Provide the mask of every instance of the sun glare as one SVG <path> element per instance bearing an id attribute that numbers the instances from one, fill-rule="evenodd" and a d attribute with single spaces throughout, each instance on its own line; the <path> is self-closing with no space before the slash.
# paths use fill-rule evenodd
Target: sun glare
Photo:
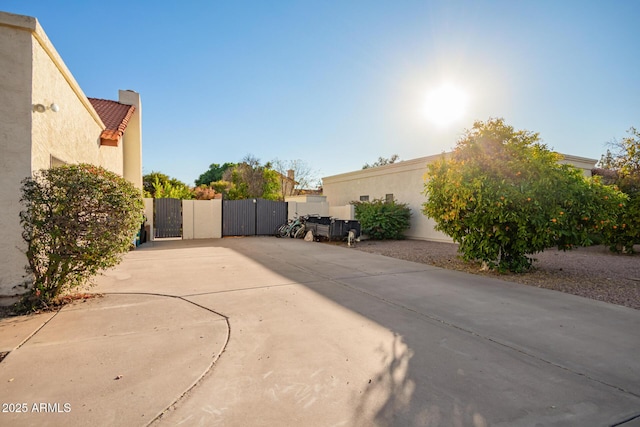
<path id="1" fill-rule="evenodd" d="M 458 87 L 451 84 L 443 84 L 430 92 L 427 96 L 425 103 L 424 111 L 426 118 L 438 127 L 447 127 L 464 116 L 466 112 L 468 101 L 468 97 L 466 93 Z"/>

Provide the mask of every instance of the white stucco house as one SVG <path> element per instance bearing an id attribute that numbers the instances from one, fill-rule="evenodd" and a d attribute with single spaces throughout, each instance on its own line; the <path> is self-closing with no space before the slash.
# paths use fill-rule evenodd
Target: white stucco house
<path id="1" fill-rule="evenodd" d="M 422 204 L 426 201 L 426 197 L 423 193 L 427 168 L 428 164 L 446 154 L 423 157 L 372 168 L 355 171 L 323 178 L 323 193 L 329 206 L 340 206 L 347 205 L 354 201 L 362 201 L 378 199 L 394 199 L 401 203 L 407 203 L 412 213 L 409 230 L 404 234 L 411 239 L 416 239 L 452 242 L 449 236 L 435 230 L 435 222 L 431 219 L 422 214 Z M 591 172 L 598 160 L 569 155 L 561 155 L 565 158 L 560 162 L 571 164 L 583 171 L 585 175 L 591 176 Z"/>
<path id="2" fill-rule="evenodd" d="M 118 101 L 90 98 L 85 95 L 35 18 L 0 11 L 0 242 L 0 304 L 10 304 L 24 289 L 26 260 L 19 219 L 21 181 L 38 170 L 62 164 L 89 163 L 101 166 L 122 176 L 142 190 L 142 148 L 140 95 L 132 91 L 120 91 Z"/>

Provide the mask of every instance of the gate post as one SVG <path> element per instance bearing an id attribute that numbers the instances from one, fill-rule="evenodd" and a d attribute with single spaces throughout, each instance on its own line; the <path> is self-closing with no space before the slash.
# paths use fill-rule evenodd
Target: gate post
<path id="1" fill-rule="evenodd" d="M 144 198 L 144 212 L 146 217 L 145 230 L 148 225 L 149 229 L 147 233 L 147 238 L 149 242 L 155 240 L 154 225 L 154 207 L 155 199 L 151 198 Z"/>
<path id="2" fill-rule="evenodd" d="M 154 234 L 156 238 L 182 238 L 183 219 L 182 204 L 182 200 L 171 198 L 161 198 L 154 201 L 154 226 Z"/>
<path id="3" fill-rule="evenodd" d="M 195 218 L 195 200 L 182 200 L 182 238 L 186 240 L 190 240 L 195 238 L 196 229 Z"/>
<path id="4" fill-rule="evenodd" d="M 213 216 L 212 221 L 213 219 L 214 234 L 213 238 L 222 238 L 222 231 L 223 227 L 222 222 L 223 221 L 222 214 L 223 209 L 222 208 L 222 198 L 218 199 L 212 199 L 213 205 Z"/>

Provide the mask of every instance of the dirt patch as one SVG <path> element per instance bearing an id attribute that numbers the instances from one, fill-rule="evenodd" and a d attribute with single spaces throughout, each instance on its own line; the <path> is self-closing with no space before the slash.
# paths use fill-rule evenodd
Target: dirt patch
<path id="1" fill-rule="evenodd" d="M 11 306 L 0 306 L 0 319 L 7 317 L 14 316 L 16 315 Z"/>
<path id="2" fill-rule="evenodd" d="M 26 312 L 22 312 L 16 311 L 15 305 L 7 306 L 0 306 L 0 319 L 20 315 L 39 314 L 41 313 L 60 310 L 65 305 L 78 301 L 85 302 L 90 299 L 103 297 L 103 294 L 79 293 L 58 296 L 49 306 Z"/>
<path id="3" fill-rule="evenodd" d="M 565 252 L 554 250 L 548 250 L 535 256 L 536 260 L 531 271 L 521 274 L 489 272 L 480 270 L 480 264 L 464 262 L 458 255 L 457 244 L 416 240 L 404 240 L 400 241 L 367 241 L 359 242 L 355 249 L 410 261 L 428 264 L 448 269 L 489 276 L 508 281 L 555 290 L 636 309 L 640 309 L 640 254 L 628 255 L 613 254 L 604 246 L 580 248 Z"/>

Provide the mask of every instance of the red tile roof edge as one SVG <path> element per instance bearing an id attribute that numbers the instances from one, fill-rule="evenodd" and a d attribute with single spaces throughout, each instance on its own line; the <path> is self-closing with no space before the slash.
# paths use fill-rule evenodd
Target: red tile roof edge
<path id="1" fill-rule="evenodd" d="M 105 125 L 106 128 L 101 132 L 101 145 L 117 146 L 118 140 L 124 133 L 129 121 L 135 110 L 135 106 L 127 104 L 123 104 L 116 101 L 94 98 L 88 98 L 91 103 Z"/>

